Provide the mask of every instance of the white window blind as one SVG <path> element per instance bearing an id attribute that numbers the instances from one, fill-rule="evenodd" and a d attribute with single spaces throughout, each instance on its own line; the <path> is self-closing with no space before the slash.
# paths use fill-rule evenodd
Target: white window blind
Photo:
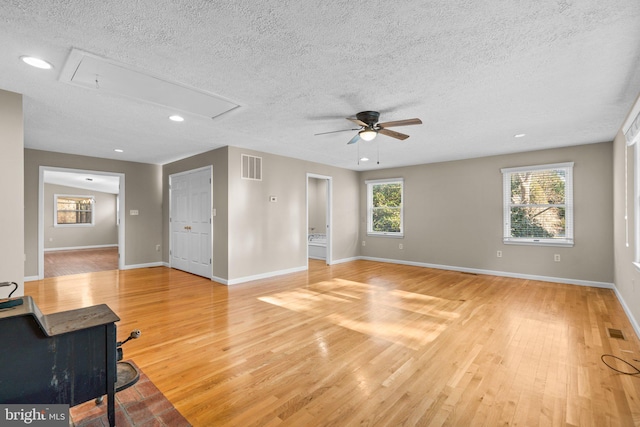
<path id="1" fill-rule="evenodd" d="M 504 243 L 572 246 L 574 242 L 573 228 L 573 163 L 554 164 L 502 169 L 503 177 L 504 223 L 504 232 L 503 239 Z"/>

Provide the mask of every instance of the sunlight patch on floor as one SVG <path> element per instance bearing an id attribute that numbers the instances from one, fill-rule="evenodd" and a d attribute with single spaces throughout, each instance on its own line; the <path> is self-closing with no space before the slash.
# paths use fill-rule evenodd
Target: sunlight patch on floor
<path id="1" fill-rule="evenodd" d="M 456 311 L 464 302 L 451 300 L 394 289 L 390 290 L 383 287 L 339 279 L 334 279 L 303 287 L 258 298 L 261 301 L 310 316 L 323 318 L 331 323 L 369 336 L 383 339 L 413 349 L 417 349 L 433 341 L 446 329 L 450 322 L 460 317 Z"/>

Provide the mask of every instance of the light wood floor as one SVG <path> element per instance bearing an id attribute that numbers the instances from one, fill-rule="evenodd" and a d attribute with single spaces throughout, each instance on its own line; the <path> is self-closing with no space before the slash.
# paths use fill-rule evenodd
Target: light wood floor
<path id="1" fill-rule="evenodd" d="M 84 273 L 118 269 L 118 247 L 108 247 L 106 248 L 101 248 L 74 250 L 50 251 L 44 253 L 44 277 L 47 278 Z"/>
<path id="2" fill-rule="evenodd" d="M 26 283 L 26 290 L 46 314 L 106 302 L 120 317 L 118 334 L 121 341 L 135 328 L 142 330 L 142 337 L 124 345 L 125 358 L 132 358 L 194 426 L 398 426 L 403 425 L 446 426 L 640 426 L 640 377 L 619 375 L 600 361 L 602 353 L 612 353 L 640 366 L 640 344 L 612 290 L 450 272 L 416 267 L 357 261 L 328 267 L 319 261 L 310 261 L 310 271 L 228 287 L 185 273 L 164 267 L 85 274 Z M 622 329 L 629 340 L 609 339 L 606 328 Z"/>

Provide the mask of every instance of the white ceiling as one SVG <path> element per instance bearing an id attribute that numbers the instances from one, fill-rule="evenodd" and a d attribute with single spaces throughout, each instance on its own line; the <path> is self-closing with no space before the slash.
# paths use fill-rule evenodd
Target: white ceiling
<path id="1" fill-rule="evenodd" d="M 115 194 L 119 194 L 120 186 L 120 178 L 116 175 L 98 173 L 80 172 L 76 171 L 70 172 L 66 170 L 45 170 L 43 173 L 43 182 L 47 184 L 52 184 L 101 192 Z"/>
<path id="2" fill-rule="evenodd" d="M 299 1 L 277 0 L 213 2 L 205 0 L 167 0 L 90 2 L 6 0 L 0 3 L 0 88 L 24 94 L 25 147 L 44 150 L 149 163 L 162 164 L 227 145 L 232 145 L 357 170 L 425 163 L 612 140 L 640 90 L 640 8 L 637 0 L 530 1 L 414 0 L 396 3 L 381 0 Z M 174 123 L 166 119 L 174 109 L 93 88 L 79 87 L 59 80 L 64 64 L 74 47 L 171 82 L 232 101 L 241 106 L 214 119 L 186 114 L 185 123 Z M 346 146 L 353 132 L 313 136 L 317 133 L 354 127 L 345 118 L 364 110 L 381 111 L 381 121 L 420 117 L 424 125 L 394 129 L 412 136 L 403 142 L 382 135 L 372 142 Z M 21 55 L 36 55 L 54 64 L 52 72 L 32 68 L 18 60 Z M 375 160 L 357 165 L 358 152 Z M 527 133 L 525 138 L 512 138 L 517 133 Z M 379 149 L 380 165 L 374 163 Z"/>

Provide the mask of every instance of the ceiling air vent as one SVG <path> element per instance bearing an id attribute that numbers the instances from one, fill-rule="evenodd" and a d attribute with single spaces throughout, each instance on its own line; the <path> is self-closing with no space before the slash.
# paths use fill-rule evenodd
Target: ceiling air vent
<path id="1" fill-rule="evenodd" d="M 624 123 L 622 127 L 622 131 L 625 136 L 626 141 L 627 145 L 632 145 L 636 143 L 640 142 L 640 97 L 636 102 L 631 111 L 627 119 Z"/>
<path id="2" fill-rule="evenodd" d="M 241 154 L 241 179 L 253 180 L 262 181 L 262 158 L 245 154 Z"/>

